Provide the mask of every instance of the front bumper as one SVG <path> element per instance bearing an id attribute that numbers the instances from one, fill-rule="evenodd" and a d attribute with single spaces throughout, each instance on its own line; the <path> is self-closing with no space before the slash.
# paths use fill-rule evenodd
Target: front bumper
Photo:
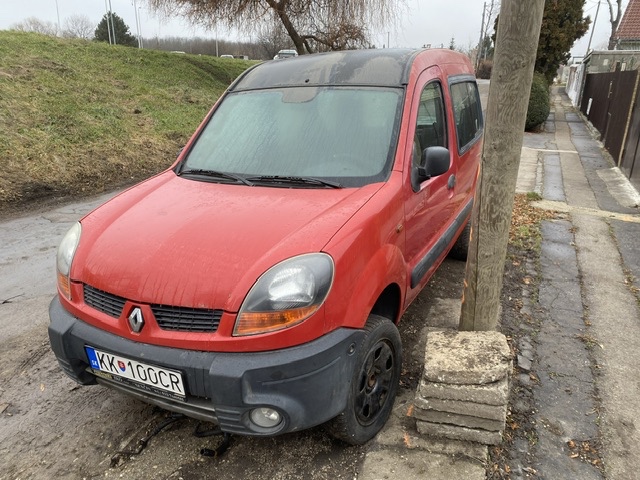
<path id="1" fill-rule="evenodd" d="M 50 344 L 64 372 L 80 384 L 105 384 L 150 403 L 203 420 L 216 422 L 224 432 L 248 435 L 269 436 L 308 428 L 326 422 L 344 410 L 358 350 L 364 335 L 362 330 L 338 329 L 304 345 L 268 352 L 246 353 L 223 353 L 185 350 L 140 343 L 103 331 L 78 319 L 65 310 L 56 296 L 51 303 L 49 311 L 51 322 L 49 328 Z M 142 362 L 182 372 L 187 396 L 186 402 L 166 398 L 149 392 L 97 377 L 90 371 L 85 345 L 90 346 Z M 250 421 L 250 412 L 257 407 L 275 408 L 283 417 L 283 421 L 273 429 L 261 428 Z"/>

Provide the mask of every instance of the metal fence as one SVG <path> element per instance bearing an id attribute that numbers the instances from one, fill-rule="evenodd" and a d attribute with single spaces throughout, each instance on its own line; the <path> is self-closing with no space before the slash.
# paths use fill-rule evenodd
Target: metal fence
<path id="1" fill-rule="evenodd" d="M 620 168 L 636 187 L 640 191 L 640 96 L 637 92 L 637 83 L 634 91 L 636 91 L 635 100 L 632 109 L 631 121 L 627 132 L 620 164 Z"/>
<path id="2" fill-rule="evenodd" d="M 607 73 L 587 74 L 581 105 L 581 111 L 601 134 L 601 139 L 605 147 L 612 156 L 615 162 L 619 164 L 623 148 L 623 144 L 628 133 L 629 115 L 635 90 L 638 71 L 619 71 Z"/>

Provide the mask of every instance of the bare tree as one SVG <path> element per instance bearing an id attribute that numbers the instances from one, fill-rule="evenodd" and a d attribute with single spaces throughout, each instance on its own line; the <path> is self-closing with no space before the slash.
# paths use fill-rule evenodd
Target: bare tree
<path id="1" fill-rule="evenodd" d="M 492 24 L 495 31 L 496 18 L 500 8 L 500 1 L 497 0 L 484 1 L 480 38 L 477 49 L 476 64 L 476 69 L 478 69 L 480 62 L 490 56 L 490 51 L 492 42 L 490 33 L 489 32 L 489 28 Z"/>
<path id="2" fill-rule="evenodd" d="M 305 39 L 307 43 L 311 47 L 310 51 L 346 50 L 366 47 L 370 45 L 369 36 L 365 27 L 354 23 L 347 22 L 329 26 L 325 29 L 318 29 L 316 34 L 305 35 Z"/>
<path id="3" fill-rule="evenodd" d="M 485 41 L 490 39 L 491 37 L 488 33 L 490 25 L 494 25 L 494 31 L 496 23 L 497 17 L 500 10 L 501 4 L 500 0 L 492 0 L 488 6 L 486 18 L 486 23 L 484 28 L 485 38 L 486 39 L 482 44 L 482 60 L 485 60 L 487 58 L 491 45 L 491 41 Z"/>
<path id="4" fill-rule="evenodd" d="M 63 36 L 69 38 L 79 38 L 87 40 L 91 39 L 93 37 L 95 28 L 95 23 L 90 20 L 86 15 L 72 15 L 65 20 L 64 25 L 64 29 L 62 33 Z"/>
<path id="5" fill-rule="evenodd" d="M 299 54 L 310 53 L 318 50 L 354 48 L 368 43 L 367 36 L 367 27 L 379 28 L 396 22 L 399 7 L 404 4 L 404 0 L 146 0 L 154 10 L 170 15 L 181 14 L 194 23 L 207 27 L 219 26 L 234 28 L 248 33 L 255 32 L 256 25 L 272 25 L 274 21 L 282 25 Z"/>
<path id="6" fill-rule="evenodd" d="M 10 28 L 13 30 L 28 32 L 33 32 L 52 36 L 56 36 L 57 32 L 57 28 L 55 24 L 51 22 L 41 20 L 35 17 L 29 17 L 24 20 L 20 22 L 13 24 Z"/>
<path id="7" fill-rule="evenodd" d="M 608 50 L 614 50 L 616 46 L 617 42 L 617 29 L 621 20 L 622 14 L 622 0 L 607 0 L 608 5 L 609 9 L 611 29 L 611 34 L 609 38 L 608 46 Z"/>
<path id="8" fill-rule="evenodd" d="M 273 58 L 279 50 L 291 48 L 291 40 L 281 23 L 274 22 L 274 23 L 268 25 L 264 25 L 260 28 L 256 39 L 258 43 L 262 48 L 267 59 Z"/>

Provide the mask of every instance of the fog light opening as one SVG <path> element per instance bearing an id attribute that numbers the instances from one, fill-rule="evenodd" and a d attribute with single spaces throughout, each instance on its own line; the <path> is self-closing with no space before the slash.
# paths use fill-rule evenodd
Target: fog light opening
<path id="1" fill-rule="evenodd" d="M 260 407 L 252 410 L 250 414 L 250 418 L 253 423 L 259 427 L 264 428 L 274 428 L 282 422 L 282 415 L 277 411 L 271 408 L 265 407 Z"/>

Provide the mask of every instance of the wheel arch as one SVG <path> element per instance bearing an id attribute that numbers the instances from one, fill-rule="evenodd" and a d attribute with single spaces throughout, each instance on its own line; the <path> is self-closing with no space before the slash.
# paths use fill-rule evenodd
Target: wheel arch
<path id="1" fill-rule="evenodd" d="M 397 283 L 390 284 L 381 292 L 371 310 L 370 314 L 378 315 L 379 316 L 390 319 L 394 324 L 398 324 L 400 316 L 402 297 L 402 293 L 400 287 Z"/>
<path id="2" fill-rule="evenodd" d="M 341 312 L 335 310 L 327 312 L 330 317 L 342 319 L 340 326 L 355 328 L 363 328 L 370 314 L 382 316 L 389 319 L 396 325 L 402 312 L 402 306 L 407 284 L 407 269 L 400 249 L 394 245 L 387 244 L 381 248 L 372 256 L 348 289 L 349 293 L 340 304 Z M 335 303 L 334 308 L 339 307 Z"/>

